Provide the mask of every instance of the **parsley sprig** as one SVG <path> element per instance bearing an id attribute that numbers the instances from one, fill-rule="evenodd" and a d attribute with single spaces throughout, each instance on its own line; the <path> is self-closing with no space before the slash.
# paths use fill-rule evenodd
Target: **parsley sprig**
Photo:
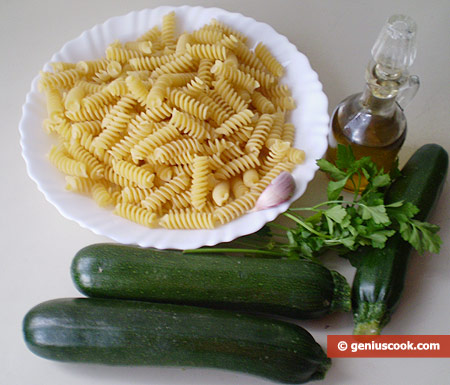
<path id="1" fill-rule="evenodd" d="M 242 237 L 222 247 L 200 249 L 209 252 L 235 252 L 282 257 L 315 259 L 324 252 L 331 249 L 343 254 L 353 251 L 362 246 L 369 246 L 382 249 L 389 238 L 397 232 L 420 253 L 429 252 L 438 253 L 442 242 L 438 234 L 439 226 L 413 219 L 419 210 L 414 204 L 400 201 L 385 205 L 384 191 L 400 173 L 397 167 L 390 173 L 379 170 L 374 162 L 368 157 L 356 159 L 350 147 L 339 145 L 335 165 L 322 158 L 317 161 L 320 170 L 328 174 L 331 179 L 327 187 L 327 200 L 311 207 L 291 208 L 283 214 L 293 222 L 294 226 L 285 226 L 274 222 L 270 223 L 253 235 Z M 353 184 L 354 192 L 349 199 L 344 199 L 343 192 L 347 183 Z M 368 183 L 361 189 L 363 181 Z M 307 217 L 303 213 L 310 213 Z"/>
<path id="2" fill-rule="evenodd" d="M 420 253 L 427 251 L 437 253 L 440 248 L 441 240 L 437 233 L 440 227 L 413 219 L 419 210 L 416 206 L 408 202 L 400 201 L 388 204 L 384 203 L 384 191 L 400 173 L 396 166 L 390 174 L 378 169 L 369 156 L 356 160 L 350 147 L 339 145 L 337 152 L 337 160 L 335 165 L 322 158 L 317 161 L 320 170 L 328 174 L 331 179 L 327 188 L 327 201 L 313 207 L 305 208 L 291 208 L 285 215 L 298 225 L 289 230 L 287 236 L 291 251 L 296 251 L 309 258 L 332 248 L 341 253 L 355 250 L 361 246 L 370 246 L 374 248 L 383 248 L 389 238 L 397 232 Z M 347 183 L 353 183 L 354 192 L 352 200 L 344 200 L 342 194 Z M 313 215 L 306 218 L 297 214 L 297 211 L 314 211 Z M 363 179 L 367 181 L 365 188 L 360 191 Z"/>

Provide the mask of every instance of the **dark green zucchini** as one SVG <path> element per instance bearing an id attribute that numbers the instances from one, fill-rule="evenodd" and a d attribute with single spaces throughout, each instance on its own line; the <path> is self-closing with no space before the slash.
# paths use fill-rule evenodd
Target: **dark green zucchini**
<path id="1" fill-rule="evenodd" d="M 200 254 L 188 255 L 175 251 L 147 249 L 131 246 L 112 244 L 94 244 L 81 249 L 74 258 L 71 269 L 73 281 L 80 292 L 91 297 L 130 299 L 183 304 L 227 309 L 268 313 L 296 318 L 316 318 L 337 310 L 351 311 L 350 287 L 344 277 L 336 272 L 332 272 L 322 265 L 308 261 L 272 259 Z"/>
<path id="2" fill-rule="evenodd" d="M 264 377 L 284 383 L 302 383 L 323 378 L 331 363 L 321 347 L 307 331 L 299 326 L 282 321 L 221 310 L 169 304 L 159 304 L 140 301 L 84 298 L 55 299 L 39 304 L 28 312 L 24 319 L 23 328 L 25 341 L 31 351 L 41 357 L 59 361 L 106 364 L 111 365 L 150 365 L 207 367 L 226 369 Z"/>
<path id="3" fill-rule="evenodd" d="M 358 250 L 353 259 L 358 261 L 352 289 L 352 297 L 354 317 L 354 334 L 379 334 L 384 326 L 389 322 L 390 318 L 398 303 L 402 293 L 410 255 L 413 249 L 411 245 L 396 234 L 388 240 L 386 247 L 381 250 L 368 247 Z M 387 191 L 385 197 L 386 204 L 398 201 L 410 202 L 417 206 L 420 211 L 414 218 L 424 222 L 431 213 L 441 194 L 448 168 L 448 154 L 441 146 L 434 144 L 429 144 L 423 146 L 415 152 L 402 169 L 401 176 L 393 182 Z"/>

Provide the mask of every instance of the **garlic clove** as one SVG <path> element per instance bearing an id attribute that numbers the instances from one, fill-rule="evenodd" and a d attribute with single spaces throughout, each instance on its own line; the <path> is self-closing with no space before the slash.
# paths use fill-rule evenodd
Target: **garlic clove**
<path id="1" fill-rule="evenodd" d="M 295 181 L 291 173 L 284 171 L 275 178 L 266 188 L 261 194 L 256 202 L 254 210 L 256 211 L 274 207 L 289 200 L 293 196 L 296 186 Z"/>

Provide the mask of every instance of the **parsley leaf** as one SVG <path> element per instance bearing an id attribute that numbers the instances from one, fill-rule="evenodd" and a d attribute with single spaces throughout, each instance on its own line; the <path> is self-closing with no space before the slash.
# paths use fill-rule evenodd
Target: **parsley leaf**
<path id="1" fill-rule="evenodd" d="M 441 238 L 436 233 L 440 230 L 439 226 L 435 225 L 425 222 L 421 222 L 414 219 L 408 222 L 401 222 L 400 227 L 400 233 L 403 239 L 407 241 L 421 254 L 427 251 L 434 253 L 439 253 L 442 242 Z"/>
<path id="2" fill-rule="evenodd" d="M 364 220 L 373 219 L 374 222 L 378 224 L 389 224 L 391 223 L 388 215 L 387 215 L 385 206 L 381 204 L 376 206 L 370 206 L 362 204 L 360 204 L 360 206 L 362 213 L 362 217 Z"/>
<path id="3" fill-rule="evenodd" d="M 343 207 L 339 205 L 335 205 L 328 209 L 323 212 L 324 215 L 328 218 L 336 222 L 337 223 L 341 223 L 346 215 L 347 215 L 347 211 Z"/>
<path id="4" fill-rule="evenodd" d="M 328 174 L 329 174 L 332 179 L 341 179 L 345 177 L 346 173 L 338 168 L 330 162 L 324 159 L 320 159 L 316 162 L 319 167 L 320 170 Z"/>
<path id="5" fill-rule="evenodd" d="M 354 167 L 356 160 L 353 152 L 351 147 L 349 146 L 345 146 L 341 144 L 338 144 L 337 149 L 337 154 L 336 165 L 339 169 L 344 170 Z"/>

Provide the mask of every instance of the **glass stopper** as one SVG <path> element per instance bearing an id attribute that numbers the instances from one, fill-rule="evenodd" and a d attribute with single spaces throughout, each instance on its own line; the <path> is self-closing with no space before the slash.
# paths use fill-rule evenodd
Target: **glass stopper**
<path id="1" fill-rule="evenodd" d="M 377 68 L 377 72 L 387 78 L 405 75 L 415 59 L 416 55 L 416 40 L 417 26 L 414 20 L 408 16 L 402 15 L 392 15 L 387 21 L 383 27 L 371 51 L 373 59 L 376 63 Z"/>

